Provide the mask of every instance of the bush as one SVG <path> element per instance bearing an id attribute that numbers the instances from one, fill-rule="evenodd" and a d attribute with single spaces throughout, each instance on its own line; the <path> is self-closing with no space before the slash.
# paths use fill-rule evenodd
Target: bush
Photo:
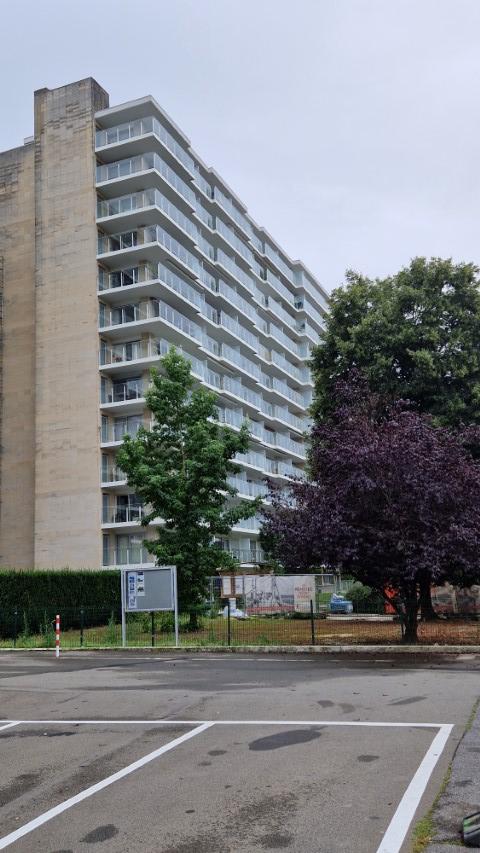
<path id="1" fill-rule="evenodd" d="M 353 609 L 355 613 L 365 613 L 384 614 L 384 603 L 381 595 L 367 586 L 355 581 L 345 594 L 345 598 L 353 602 Z"/>
<path id="2" fill-rule="evenodd" d="M 61 615 L 62 630 L 70 628 L 79 628 L 82 621 L 81 609 L 83 609 L 83 626 L 107 624 L 113 612 L 120 614 L 121 603 L 120 572 L 115 570 L 100 570 L 96 571 L 80 570 L 20 570 L 0 569 L 0 637 L 12 637 L 17 633 L 27 635 L 38 634 L 49 635 L 57 612 Z"/>

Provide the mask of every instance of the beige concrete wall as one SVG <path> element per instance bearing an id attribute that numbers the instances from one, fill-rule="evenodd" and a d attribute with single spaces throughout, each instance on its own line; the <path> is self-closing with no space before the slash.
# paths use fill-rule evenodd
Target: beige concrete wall
<path id="1" fill-rule="evenodd" d="M 0 153 L 0 251 L 2 312 L 0 335 L 0 566 L 24 568 L 32 567 L 34 557 L 34 274 L 34 151 L 31 145 Z"/>
<path id="2" fill-rule="evenodd" d="M 101 506 L 99 428 L 98 325 L 95 206 L 94 111 L 108 107 L 108 95 L 90 78 L 52 91 L 44 89 L 35 93 L 35 201 L 36 223 L 35 280 L 36 347 L 35 353 L 36 432 L 35 479 L 35 567 L 97 568 L 101 566 Z"/>

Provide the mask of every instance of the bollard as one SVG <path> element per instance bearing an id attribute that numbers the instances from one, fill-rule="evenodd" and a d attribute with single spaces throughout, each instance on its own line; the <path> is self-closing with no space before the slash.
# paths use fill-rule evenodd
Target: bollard
<path id="1" fill-rule="evenodd" d="M 57 614 L 55 624 L 55 655 L 58 660 L 60 653 L 60 616 L 61 615 Z"/>
<path id="2" fill-rule="evenodd" d="M 227 605 L 227 643 L 229 647 L 231 644 L 231 614 L 230 601 L 228 598 Z"/>
<path id="3" fill-rule="evenodd" d="M 19 610 L 15 609 L 14 614 L 14 647 L 16 647 L 17 638 L 18 622 L 18 611 Z"/>
<path id="4" fill-rule="evenodd" d="M 84 641 L 84 611 L 82 608 L 80 611 L 80 645 L 82 648 Z"/>
<path id="5" fill-rule="evenodd" d="M 154 647 L 155 645 L 155 628 L 154 613 L 152 610 L 151 615 L 151 646 Z"/>
<path id="6" fill-rule="evenodd" d="M 314 612 L 313 602 L 314 601 L 310 600 L 310 612 L 311 634 L 311 643 L 313 647 L 315 644 L 315 633 Z"/>

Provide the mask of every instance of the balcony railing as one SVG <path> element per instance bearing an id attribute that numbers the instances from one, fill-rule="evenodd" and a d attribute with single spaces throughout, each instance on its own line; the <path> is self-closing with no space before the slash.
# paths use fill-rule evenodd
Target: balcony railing
<path id="1" fill-rule="evenodd" d="M 113 548 L 104 550 L 103 559 L 103 565 L 112 567 L 129 565 L 153 564 L 155 560 L 154 556 L 149 553 L 145 547 L 139 544 L 130 546 Z"/>
<path id="2" fill-rule="evenodd" d="M 191 186 L 181 179 L 174 170 L 167 165 L 157 153 L 151 152 L 145 154 L 120 160 L 112 163 L 97 165 L 96 176 L 97 183 L 102 183 L 133 175 L 144 171 L 155 170 L 189 202 L 192 208 L 196 208 L 196 196 Z"/>
<path id="3" fill-rule="evenodd" d="M 145 395 L 146 391 L 148 387 L 148 383 L 140 379 L 129 379 L 122 382 L 117 382 L 113 383 L 106 381 L 102 382 L 101 389 L 101 404 L 120 403 L 142 399 Z"/>
<path id="4" fill-rule="evenodd" d="M 230 548 L 229 553 L 242 564 L 259 564 L 265 562 L 265 553 L 260 549 L 240 549 Z"/>
<path id="5" fill-rule="evenodd" d="M 131 425 L 127 424 L 119 424 L 115 423 L 111 424 L 106 423 L 102 423 L 101 432 L 101 441 L 103 444 L 123 441 L 124 436 L 127 435 L 134 439 L 137 436 L 139 428 L 144 425 L 142 421 Z"/>
<path id="6" fill-rule="evenodd" d="M 140 524 L 145 514 L 144 508 L 139 505 L 125 505 L 113 504 L 111 505 L 104 505 L 102 509 L 102 523 L 105 524 L 130 523 Z"/>
<path id="7" fill-rule="evenodd" d="M 214 260 L 215 252 L 213 245 L 205 238 L 196 224 L 165 196 L 158 189 L 151 189 L 111 200 L 98 200 L 99 217 L 110 216 L 150 206 L 156 206 L 194 241 L 201 250 L 210 260 Z M 102 251 L 112 251 L 112 249 L 102 249 Z"/>
<path id="8" fill-rule="evenodd" d="M 107 464 L 103 463 L 101 469 L 101 480 L 102 484 L 109 483 L 119 482 L 123 482 L 127 480 L 127 477 L 124 471 L 117 465 L 113 462 Z"/>
<path id="9" fill-rule="evenodd" d="M 188 153 L 155 117 L 147 117 L 102 130 L 96 131 L 96 147 L 98 148 L 114 144 L 143 136 L 150 133 L 154 133 L 172 154 L 194 175 L 195 165 L 193 158 Z"/>
<path id="10" fill-rule="evenodd" d="M 99 268 L 98 275 L 98 289 L 101 291 L 123 287 L 154 280 L 157 278 L 156 268 L 156 264 L 141 264 L 134 267 L 130 267 L 114 271 L 109 271 Z"/>
<path id="11" fill-rule="evenodd" d="M 242 519 L 237 522 L 234 526 L 236 528 L 242 529 L 254 532 L 259 532 L 263 520 L 259 517 L 255 516 L 246 519 Z"/>
<path id="12" fill-rule="evenodd" d="M 239 477 L 232 476 L 227 478 L 230 485 L 238 490 L 239 495 L 247 495 L 250 497 L 264 497 L 268 491 L 264 484 L 248 481 Z"/>
<path id="13" fill-rule="evenodd" d="M 200 280 L 213 289 L 217 286 L 215 279 L 205 268 L 201 261 L 159 225 L 152 225 L 145 228 L 141 228 L 120 234 L 112 235 L 99 234 L 98 241 L 98 255 L 114 253 L 123 249 L 139 247 L 148 244 L 157 243 L 177 258 L 195 274 Z"/>

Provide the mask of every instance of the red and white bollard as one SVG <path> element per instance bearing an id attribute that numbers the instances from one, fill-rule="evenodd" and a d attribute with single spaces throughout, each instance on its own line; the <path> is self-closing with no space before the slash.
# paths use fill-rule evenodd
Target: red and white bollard
<path id="1" fill-rule="evenodd" d="M 55 630 L 55 655 L 58 659 L 60 655 L 60 615 L 58 614 L 56 615 Z"/>

